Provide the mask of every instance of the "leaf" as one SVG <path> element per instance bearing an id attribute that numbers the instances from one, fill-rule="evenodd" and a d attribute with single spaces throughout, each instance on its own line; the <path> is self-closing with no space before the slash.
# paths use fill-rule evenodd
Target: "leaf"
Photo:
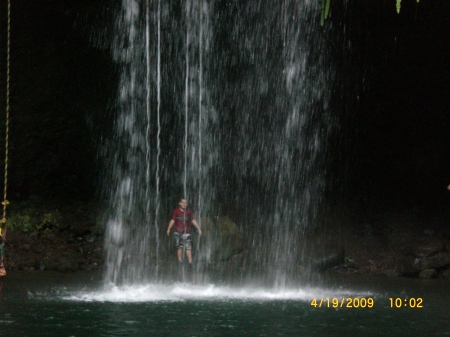
<path id="1" fill-rule="evenodd" d="M 401 0 L 396 0 L 396 9 L 398 14 L 400 13 L 401 5 Z"/>
<path id="2" fill-rule="evenodd" d="M 325 10 L 324 17 L 326 20 L 329 14 L 330 4 L 330 2 L 331 0 L 326 0 Z"/>

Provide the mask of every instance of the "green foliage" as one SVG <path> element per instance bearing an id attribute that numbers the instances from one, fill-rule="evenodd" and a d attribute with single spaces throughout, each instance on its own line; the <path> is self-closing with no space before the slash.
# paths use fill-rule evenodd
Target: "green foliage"
<path id="1" fill-rule="evenodd" d="M 330 6 L 330 1 L 332 0 L 321 0 L 321 19 L 320 23 L 322 27 L 324 24 L 324 22 L 327 18 L 329 14 Z"/>
<path id="2" fill-rule="evenodd" d="M 29 232 L 42 231 L 47 228 L 59 228 L 61 223 L 62 217 L 58 210 L 53 212 L 45 213 L 40 216 L 36 216 L 35 211 L 32 207 L 22 212 L 11 215 L 7 220 L 6 224 L 9 229 L 14 231 Z"/>
<path id="3" fill-rule="evenodd" d="M 62 219 L 62 217 L 59 211 L 57 210 L 56 210 L 53 212 L 45 213 L 40 224 L 40 225 L 42 228 L 47 227 L 55 227 L 59 228 L 60 227 L 60 223 Z"/>
<path id="4" fill-rule="evenodd" d="M 103 224 L 97 223 L 95 225 L 90 228 L 90 232 L 94 235 L 99 236 L 103 234 L 104 233 L 104 229 L 102 225 Z"/>
<path id="5" fill-rule="evenodd" d="M 19 213 L 13 215 L 7 219 L 7 223 L 6 224 L 9 230 L 17 231 L 28 232 L 33 230 L 33 226 L 30 215 L 23 215 Z"/>
<path id="6" fill-rule="evenodd" d="M 353 262 L 353 261 L 350 257 L 346 257 L 345 256 L 344 261 L 345 264 Z"/>
<path id="7" fill-rule="evenodd" d="M 326 0 L 324 11 L 324 16 L 326 20 L 329 14 L 330 4 L 330 0 Z"/>

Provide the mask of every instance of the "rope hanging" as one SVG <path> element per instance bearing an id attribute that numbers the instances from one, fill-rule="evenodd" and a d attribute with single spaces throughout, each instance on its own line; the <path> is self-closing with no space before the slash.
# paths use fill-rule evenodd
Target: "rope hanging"
<path id="1" fill-rule="evenodd" d="M 11 0 L 8 0 L 8 14 L 7 25 L 8 23 L 7 32 L 7 52 L 6 91 L 6 120 L 5 127 L 6 125 L 5 138 L 5 156 L 4 179 L 4 199 L 2 203 L 3 207 L 3 216 L 1 221 L 4 225 L 4 229 L 3 234 L 0 230 L 0 236 L 3 236 L 3 239 L 5 239 L 6 233 L 6 210 L 9 203 L 7 199 L 8 168 L 9 148 L 9 134 L 10 100 L 10 52 L 11 14 Z"/>
<path id="2" fill-rule="evenodd" d="M 4 180 L 4 199 L 2 203 L 3 207 L 3 217 L 1 221 L 4 225 L 6 222 L 6 208 L 9 203 L 7 199 L 7 193 L 8 171 L 9 145 L 9 128 L 10 106 L 10 50 L 11 18 L 11 0 L 8 0 L 8 4 L 7 35 L 7 52 L 6 91 L 6 119 L 5 146 L 5 157 Z M 4 237 L 6 235 L 6 231 L 3 234 Z M 0 235 L 2 235 L 1 230 Z"/>
<path id="3" fill-rule="evenodd" d="M 0 233 L 0 277 L 3 278 L 6 274 L 4 266 L 4 261 L 5 257 L 4 250 L 4 244 L 6 237 L 6 210 L 9 203 L 7 199 L 8 166 L 9 148 L 9 126 L 10 104 L 10 54 L 11 20 L 11 0 L 8 0 L 8 4 L 7 33 L 7 60 L 6 83 L 6 118 L 5 145 L 5 157 L 4 180 L 4 199 L 2 203 L 3 207 L 3 216 L 1 220 Z M 1 289 L 2 283 L 0 286 L 0 291 Z"/>

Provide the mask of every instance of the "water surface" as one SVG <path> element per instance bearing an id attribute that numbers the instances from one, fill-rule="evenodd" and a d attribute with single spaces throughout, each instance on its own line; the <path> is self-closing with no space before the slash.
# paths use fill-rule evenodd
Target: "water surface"
<path id="1" fill-rule="evenodd" d="M 426 336 L 450 336 L 448 281 L 352 277 L 326 277 L 317 285 L 286 289 L 278 289 L 251 287 L 229 287 L 224 285 L 176 283 L 170 284 L 145 284 L 126 287 L 104 287 L 99 274 L 90 272 L 66 274 L 46 272 L 11 272 L 7 277 L 1 297 L 0 320 L 0 336 L 9 336 L 224 336 Z M 311 306 L 312 298 L 357 298 L 374 298 L 374 308 L 328 308 L 324 301 L 321 308 Z M 423 297 L 423 308 L 390 308 L 389 297 L 412 298 Z"/>

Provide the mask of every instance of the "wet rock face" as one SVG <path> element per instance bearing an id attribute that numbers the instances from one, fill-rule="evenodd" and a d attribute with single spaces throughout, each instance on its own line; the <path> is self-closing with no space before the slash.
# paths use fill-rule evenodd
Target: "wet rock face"
<path id="1" fill-rule="evenodd" d="M 450 269 L 445 270 L 443 273 L 442 271 L 441 277 L 445 279 L 450 279 Z"/>
<path id="2" fill-rule="evenodd" d="M 445 243 L 445 250 L 448 252 L 450 252 L 450 239 L 448 240 L 446 240 Z"/>
<path id="3" fill-rule="evenodd" d="M 413 257 L 409 256 L 402 256 L 398 258 L 397 267 L 398 272 L 399 270 L 400 275 L 409 276 L 411 276 L 420 271 L 416 269 L 418 268 L 414 268 L 414 261 Z"/>
<path id="4" fill-rule="evenodd" d="M 435 269 L 423 269 L 419 274 L 419 278 L 426 279 L 430 279 L 435 277 L 437 273 Z"/>
<path id="5" fill-rule="evenodd" d="M 357 236 L 338 232 L 325 237 L 328 241 L 314 237 L 307 237 L 306 244 L 312 245 L 305 248 L 307 258 L 311 260 L 308 268 L 322 272 L 354 273 L 374 275 L 384 275 L 388 277 L 404 276 L 409 277 L 450 279 L 450 230 L 435 230 L 433 235 L 426 235 L 422 231 L 412 231 L 408 226 L 407 229 L 391 234 L 369 235 L 361 234 Z M 85 209 L 80 208 L 71 221 L 67 221 L 70 225 L 63 228 L 46 228 L 38 232 L 25 233 L 9 230 L 5 247 L 7 270 L 45 270 L 70 271 L 95 269 L 102 265 L 104 257 L 102 232 L 92 231 L 93 217 L 84 218 Z M 248 264 L 250 251 L 239 228 L 230 217 L 211 217 L 201 219 L 203 234 L 199 245 L 194 254 L 201 262 L 219 272 L 230 273 L 234 271 L 240 273 L 251 268 Z"/>
<path id="6" fill-rule="evenodd" d="M 102 242 L 91 234 L 84 240 L 74 242 L 69 239 L 73 237 L 73 233 L 60 233 L 47 229 L 42 232 L 35 232 L 30 234 L 19 232 L 10 231 L 8 237 L 6 255 L 6 268 L 10 270 L 39 270 L 72 271 L 97 268 L 103 262 L 103 255 Z"/>
<path id="7" fill-rule="evenodd" d="M 419 258 L 414 259 L 413 266 L 416 270 L 420 271 L 421 270 L 433 268 L 440 268 L 445 266 L 450 265 L 450 252 L 442 252 L 435 255 L 429 257 Z"/>
<path id="8" fill-rule="evenodd" d="M 357 267 L 351 260 L 345 261 L 345 252 L 343 247 L 330 245 L 331 246 L 325 246 L 324 249 L 316 253 L 311 260 L 311 268 L 314 270 L 323 270 L 337 266 L 345 262 L 345 268 L 353 268 Z"/>
<path id="9" fill-rule="evenodd" d="M 388 277 L 396 277 L 400 276 L 400 273 L 397 271 L 391 269 L 387 269 L 383 271 L 383 274 Z"/>
<path id="10" fill-rule="evenodd" d="M 439 223 L 444 225 L 434 226 L 429 230 L 423 230 L 429 227 L 429 223 L 410 223 L 401 217 L 394 217 L 386 222 L 385 227 L 393 227 L 395 231 L 375 234 L 365 232 L 359 222 L 355 222 L 354 227 L 349 227 L 336 237 L 341 238 L 344 244 L 345 252 L 345 262 L 335 267 L 328 268 L 328 272 L 380 275 L 391 277 L 401 276 L 406 277 L 429 277 L 443 279 L 449 278 L 450 266 L 450 230 L 446 228 L 447 218 L 443 218 Z M 420 273 L 427 269 L 434 269 L 436 273 Z"/>
<path id="11" fill-rule="evenodd" d="M 228 217 L 216 217 L 214 218 L 206 218 L 202 219 L 203 243 L 204 256 L 201 257 L 205 260 L 212 262 L 227 261 L 237 254 L 243 251 L 243 238 L 237 225 Z"/>
<path id="12" fill-rule="evenodd" d="M 445 241 L 442 239 L 437 237 L 419 241 L 414 248 L 414 252 L 412 255 L 400 256 L 398 258 L 398 270 L 402 275 L 409 276 L 413 276 L 417 275 L 421 278 L 427 278 L 436 277 L 438 269 L 445 269 L 450 266 L 450 252 L 446 251 Z M 434 273 L 430 271 L 434 269 Z"/>
<path id="13" fill-rule="evenodd" d="M 418 277 L 426 279 L 438 276 L 438 269 L 444 269 L 450 265 L 450 253 L 447 249 L 446 242 L 443 238 L 434 236 L 418 240 L 413 246 L 412 255 L 399 257 L 399 262 L 398 269 L 401 274 L 407 276 L 414 276 L 418 275 Z"/>
<path id="14" fill-rule="evenodd" d="M 414 256 L 417 258 L 424 258 L 432 256 L 444 251 L 445 247 L 445 242 L 443 239 L 435 237 L 431 237 L 426 239 L 419 243 L 419 244 L 414 250 Z"/>

